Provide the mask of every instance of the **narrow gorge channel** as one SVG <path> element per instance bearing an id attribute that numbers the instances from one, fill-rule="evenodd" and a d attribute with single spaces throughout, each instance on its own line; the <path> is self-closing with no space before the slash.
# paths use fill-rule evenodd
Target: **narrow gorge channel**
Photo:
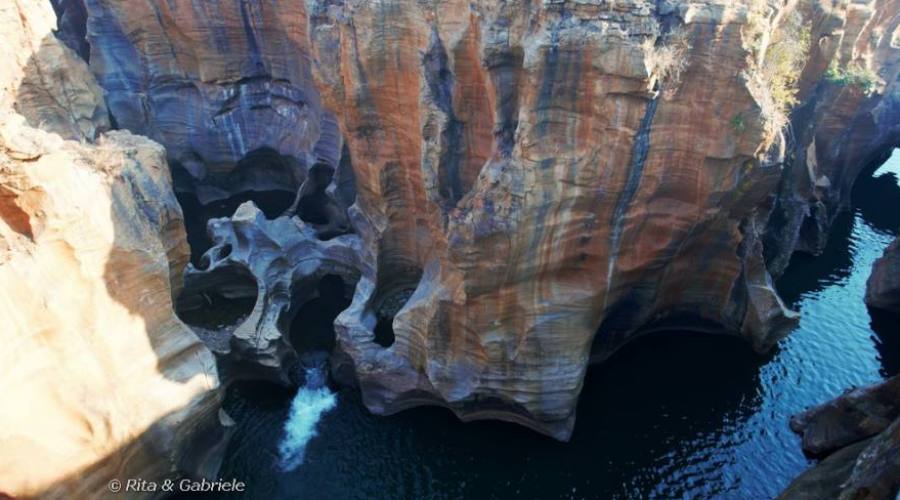
<path id="1" fill-rule="evenodd" d="M 0 19 L 0 141 L 0 492 L 0 498 L 164 500 L 194 498 L 303 499 L 665 499 L 900 500 L 900 27 L 899 0 L 5 0 Z"/>
<path id="2" fill-rule="evenodd" d="M 591 368 L 579 402 L 576 428 L 569 443 L 559 443 L 516 426 L 493 422 L 460 423 L 450 412 L 435 408 L 416 408 L 385 419 L 368 413 L 354 388 L 335 388 L 336 394 L 303 390 L 293 402 L 291 392 L 260 382 L 236 383 L 228 392 L 225 407 L 238 424 L 221 473 L 248 481 L 250 498 L 558 498 L 773 498 L 813 462 L 801 453 L 798 437 L 787 427 L 790 416 L 852 388 L 868 385 L 900 372 L 899 318 L 865 308 L 865 284 L 874 263 L 900 229 L 900 214 L 884 208 L 900 201 L 900 154 L 896 153 L 871 175 L 864 173 L 854 187 L 852 209 L 838 216 L 824 253 L 819 256 L 796 255 L 778 285 L 779 292 L 801 315 L 799 326 L 768 355 L 755 355 L 739 339 L 693 334 L 654 333 L 625 347 L 604 364 Z M 284 445 L 286 421 L 292 435 L 308 436 L 309 418 L 319 418 L 317 435 L 306 443 L 304 464 L 284 471 L 280 450 Z M 300 402 L 309 406 L 301 418 L 297 417 Z"/>

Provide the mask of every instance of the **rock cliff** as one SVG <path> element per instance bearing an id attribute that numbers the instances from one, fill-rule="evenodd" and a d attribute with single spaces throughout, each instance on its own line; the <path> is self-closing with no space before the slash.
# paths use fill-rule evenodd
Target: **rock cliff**
<path id="1" fill-rule="evenodd" d="M 870 307 L 900 314 L 900 238 L 898 238 L 886 249 L 883 256 L 877 260 L 873 268 L 872 273 L 867 283 L 866 296 L 866 302 Z"/>
<path id="2" fill-rule="evenodd" d="M 898 6 L 896 0 L 708 1 L 583 0 L 388 1 L 338 0 L 288 1 L 84 0 L 90 66 L 105 92 L 114 124 L 166 145 L 180 199 L 201 214 L 192 237 L 203 246 L 194 258 L 219 244 L 202 234 L 207 217 L 229 217 L 242 201 L 255 200 L 267 219 L 297 213 L 306 224 L 275 221 L 299 232 L 290 239 L 328 239 L 352 231 L 358 239 L 359 278 L 350 307 L 337 318 L 336 370 L 359 383 L 367 407 L 386 414 L 419 404 L 446 405 L 463 419 L 498 418 L 515 421 L 565 440 L 572 429 L 575 405 L 588 363 L 605 359 L 626 342 L 648 331 L 677 329 L 741 335 L 757 350 L 769 349 L 795 321 L 773 290 L 771 273 L 779 273 L 794 250 L 818 252 L 833 216 L 846 204 L 853 181 L 866 165 L 898 142 Z M 255 331 L 234 338 L 283 338 L 291 312 L 281 319 L 251 322 Z M 241 263 L 259 286 L 274 281 L 251 269 L 296 269 L 300 262 L 276 262 L 268 251 L 258 251 L 265 264 Z M 279 285 L 275 304 L 294 294 Z M 63 30 L 63 39 L 79 40 L 79 30 Z M 268 341 L 257 359 L 272 360 Z"/>
<path id="3" fill-rule="evenodd" d="M 164 149 L 159 144 L 123 131 L 109 132 L 108 112 L 101 93 L 86 64 L 52 35 L 56 19 L 48 2 L 13 0 L 0 5 L 0 48 L 5 55 L 0 64 L 0 315 L 3 319 L 0 341 L 0 496 L 62 498 L 107 498 L 110 479 L 142 478 L 149 480 L 216 473 L 229 419 L 219 412 L 221 394 L 213 356 L 173 312 L 172 299 L 181 290 L 181 271 L 189 256 L 180 210 L 173 193 Z"/>

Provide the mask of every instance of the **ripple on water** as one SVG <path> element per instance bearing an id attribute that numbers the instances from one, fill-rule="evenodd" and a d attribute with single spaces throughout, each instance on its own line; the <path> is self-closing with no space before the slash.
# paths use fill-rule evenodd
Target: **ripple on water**
<path id="1" fill-rule="evenodd" d="M 226 407 L 239 425 L 223 466 L 222 475 L 247 481 L 249 498 L 435 498 L 751 498 L 771 498 L 811 463 L 800 452 L 799 439 L 787 428 L 790 415 L 835 396 L 850 387 L 879 381 L 885 371 L 863 299 L 869 269 L 897 229 L 896 221 L 871 215 L 875 196 L 868 196 L 859 210 L 838 217 L 827 251 L 818 258 L 796 256 L 778 286 L 785 300 L 801 311 L 800 326 L 769 355 L 757 356 L 736 339 L 670 333 L 646 338 L 624 348 L 606 363 L 589 371 L 577 411 L 578 421 L 570 444 L 559 443 L 512 425 L 495 422 L 459 423 L 446 409 L 420 408 L 389 417 L 376 417 L 365 412 L 356 391 L 340 390 L 337 407 L 321 416 L 319 435 L 307 443 L 305 464 L 291 472 L 279 471 L 277 450 L 283 424 L 288 417 L 291 394 L 260 385 L 241 384 L 229 391 Z M 887 167 L 900 172 L 900 155 Z M 875 179 L 878 189 L 889 189 L 884 180 Z"/>

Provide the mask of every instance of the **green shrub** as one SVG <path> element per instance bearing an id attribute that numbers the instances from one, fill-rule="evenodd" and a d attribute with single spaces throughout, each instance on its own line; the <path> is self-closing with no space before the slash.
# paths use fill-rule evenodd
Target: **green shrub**
<path id="1" fill-rule="evenodd" d="M 746 124 L 742 113 L 737 113 L 731 118 L 730 123 L 735 132 L 739 134 L 743 133 L 746 128 Z"/>
<path id="2" fill-rule="evenodd" d="M 826 81 L 843 86 L 853 86 L 859 89 L 866 95 L 870 95 L 876 90 L 880 83 L 880 79 L 875 72 L 856 63 L 852 63 L 845 68 L 840 67 L 835 59 L 829 67 L 825 74 Z"/>

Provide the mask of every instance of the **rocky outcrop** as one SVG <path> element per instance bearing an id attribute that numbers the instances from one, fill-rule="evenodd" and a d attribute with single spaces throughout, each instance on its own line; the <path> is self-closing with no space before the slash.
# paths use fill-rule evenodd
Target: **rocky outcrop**
<path id="1" fill-rule="evenodd" d="M 869 387 L 854 389 L 831 401 L 794 416 L 791 420 L 791 429 L 802 436 L 802 444 L 804 452 L 816 456 L 832 453 L 838 449 L 873 436 L 886 429 L 896 418 L 900 417 L 900 377 L 895 377 L 885 382 Z"/>
<path id="2" fill-rule="evenodd" d="M 887 381 L 870 387 L 855 389 L 829 402 L 794 417 L 791 422 L 792 429 L 802 435 L 804 451 L 817 455 L 831 454 L 821 462 L 800 476 L 780 495 L 781 499 L 833 498 L 842 499 L 892 499 L 900 492 L 900 375 Z"/>
<path id="3" fill-rule="evenodd" d="M 867 283 L 866 296 L 866 302 L 869 307 L 896 313 L 900 313 L 900 238 L 898 238 L 886 249 L 883 256 L 876 261 Z"/>
<path id="4" fill-rule="evenodd" d="M 164 143 L 174 166 L 177 188 L 203 210 L 243 193 L 275 190 L 298 195 L 266 215 L 296 212 L 326 238 L 352 230 L 361 240 L 359 279 L 351 307 L 337 318 L 337 364 L 358 381 L 367 407 L 382 414 L 425 403 L 446 405 L 464 419 L 502 417 L 562 439 L 572 430 L 575 405 L 588 363 L 603 360 L 636 336 L 652 330 L 681 329 L 741 335 L 759 351 L 771 347 L 796 320 L 774 292 L 770 272 L 779 272 L 795 248 L 814 251 L 833 214 L 845 201 L 862 164 L 893 141 L 896 112 L 896 0 L 851 2 L 593 1 L 370 2 L 353 0 L 192 2 L 187 0 L 86 0 L 91 67 L 103 87 L 116 124 Z M 799 106 L 787 135 L 780 133 L 760 61 L 778 40 L 802 39 L 808 25 L 812 48 L 801 63 Z M 879 82 L 867 90 L 823 77 L 833 59 L 842 67 L 879 68 Z"/>
<path id="5" fill-rule="evenodd" d="M 0 386 L 0 496 L 62 498 L 106 498 L 110 479 L 142 478 L 148 480 L 214 474 L 224 452 L 227 417 L 219 411 L 221 393 L 213 356 L 174 314 L 171 301 L 181 288 L 181 270 L 188 256 L 180 209 L 173 195 L 164 149 L 150 140 L 122 132 L 103 133 L 109 126 L 101 91 L 82 60 L 53 37 L 54 15 L 48 2 L 13 0 L 0 7 L 1 46 L 5 55 L 0 65 L 0 315 L 3 319 Z"/>
<path id="6" fill-rule="evenodd" d="M 214 244 L 204 255 L 198 268 L 190 264 L 185 273 L 185 290 L 178 300 L 178 313 L 188 321 L 199 316 L 199 310 L 225 307 L 210 298 L 214 293 L 226 299 L 247 298 L 248 310 L 235 323 L 222 328 L 205 328 L 199 321 L 193 322 L 221 358 L 220 367 L 227 380 L 242 378 L 268 379 L 288 385 L 295 384 L 300 362 L 297 346 L 292 345 L 288 334 L 292 323 L 300 308 L 318 296 L 317 284 L 327 275 L 341 277 L 347 296 L 351 296 L 365 264 L 361 259 L 361 240 L 355 235 L 343 235 L 324 241 L 319 239 L 314 228 L 297 217 L 284 216 L 269 221 L 251 201 L 239 207 L 232 217 L 210 220 L 208 230 Z"/>

